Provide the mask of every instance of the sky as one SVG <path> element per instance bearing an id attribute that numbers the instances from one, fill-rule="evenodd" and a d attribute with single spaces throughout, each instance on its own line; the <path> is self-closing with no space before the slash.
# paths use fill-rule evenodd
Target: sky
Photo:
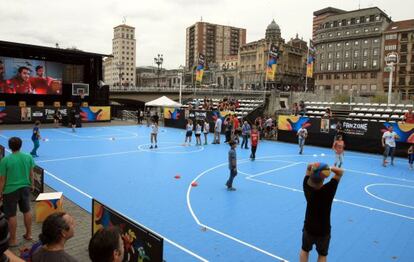
<path id="1" fill-rule="evenodd" d="M 398 0 L 394 1 L 386 0 L 333 0 L 329 1 L 321 0 L 208 0 L 63 0 L 0 0 L 0 40 L 54 47 L 57 42 L 61 48 L 68 48 L 75 47 L 84 51 L 106 54 L 110 54 L 112 50 L 113 27 L 122 24 L 123 18 L 126 17 L 126 24 L 136 28 L 137 52 L 137 66 L 147 66 L 154 65 L 154 58 L 159 54 L 163 54 L 164 60 L 163 68 L 172 69 L 185 64 L 185 38 L 186 28 L 199 21 L 233 26 L 247 29 L 247 42 L 255 41 L 264 37 L 266 26 L 274 19 L 281 29 L 282 36 L 286 41 L 293 37 L 297 34 L 305 40 L 311 38 L 313 12 L 329 6 L 346 10 L 377 6 L 386 12 L 394 21 L 410 19 L 414 19 L 414 0 Z"/>

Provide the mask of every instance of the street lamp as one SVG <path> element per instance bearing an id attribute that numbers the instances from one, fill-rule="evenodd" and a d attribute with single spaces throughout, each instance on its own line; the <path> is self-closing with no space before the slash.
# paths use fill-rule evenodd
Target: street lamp
<path id="1" fill-rule="evenodd" d="M 163 60 L 163 56 L 162 54 L 158 54 L 154 59 L 155 64 L 157 64 L 157 86 L 160 87 L 160 82 L 159 84 L 160 77 L 160 73 L 162 69 Z"/>
<path id="2" fill-rule="evenodd" d="M 180 78 L 179 93 L 179 102 L 181 105 L 182 99 L 182 86 L 184 71 L 185 67 L 181 65 L 180 64 L 179 69 L 183 70 L 179 72 L 178 75 Z"/>
<path id="3" fill-rule="evenodd" d="M 389 52 L 385 58 L 385 61 L 388 67 L 387 69 L 388 69 L 390 73 L 388 91 L 388 102 L 387 100 L 388 107 L 389 107 L 391 103 L 392 89 L 392 81 L 393 77 L 394 65 L 398 64 L 399 58 L 398 54 L 394 52 L 391 52 L 390 54 Z"/>

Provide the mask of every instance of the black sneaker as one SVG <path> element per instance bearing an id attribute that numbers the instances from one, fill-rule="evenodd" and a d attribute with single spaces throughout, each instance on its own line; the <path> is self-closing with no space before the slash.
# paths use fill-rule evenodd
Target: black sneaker
<path id="1" fill-rule="evenodd" d="M 153 149 L 153 148 L 152 144 L 149 149 Z"/>
<path id="2" fill-rule="evenodd" d="M 158 148 L 156 144 L 155 147 L 156 148 Z"/>
<path id="3" fill-rule="evenodd" d="M 226 190 L 231 191 L 236 191 L 236 188 L 232 187 L 230 187 Z"/>

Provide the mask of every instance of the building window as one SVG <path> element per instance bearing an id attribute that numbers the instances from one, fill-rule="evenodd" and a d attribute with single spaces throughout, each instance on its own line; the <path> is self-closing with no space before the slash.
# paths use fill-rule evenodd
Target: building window
<path id="1" fill-rule="evenodd" d="M 337 47 L 341 47 L 341 43 L 337 43 L 336 47 L 337 45 Z"/>
<path id="2" fill-rule="evenodd" d="M 324 64 L 322 62 L 320 65 L 320 71 L 323 71 L 324 69 Z"/>
<path id="3" fill-rule="evenodd" d="M 373 42 L 374 43 L 376 44 L 379 43 L 379 39 L 374 39 Z"/>
<path id="4" fill-rule="evenodd" d="M 367 61 L 363 61 L 363 68 L 367 68 Z"/>
<path id="5" fill-rule="evenodd" d="M 321 75 L 318 75 L 318 79 L 321 80 L 323 80 L 323 74 L 319 74 Z"/>
<path id="6" fill-rule="evenodd" d="M 385 48 L 386 51 L 396 50 L 397 48 L 397 46 L 395 45 L 389 45 L 385 46 Z"/>
<path id="7" fill-rule="evenodd" d="M 366 91 L 367 89 L 367 85 L 361 85 L 361 89 L 362 91 Z"/>
<path id="8" fill-rule="evenodd" d="M 345 62 L 344 65 L 345 70 L 346 69 L 350 69 L 349 68 L 350 63 L 349 62 Z"/>
<path id="9" fill-rule="evenodd" d="M 366 28 L 365 27 L 364 32 L 369 32 L 369 30 L 370 29 Z"/>
<path id="10" fill-rule="evenodd" d="M 339 71 L 340 69 L 340 64 L 338 61 L 335 66 L 335 70 Z"/>
<path id="11" fill-rule="evenodd" d="M 372 63 L 372 67 L 377 67 L 378 65 L 378 61 L 377 60 L 373 60 Z"/>
<path id="12" fill-rule="evenodd" d="M 331 48 L 334 46 L 332 44 L 328 44 L 328 47 Z"/>
<path id="13" fill-rule="evenodd" d="M 345 58 L 349 58 L 350 52 L 351 51 L 345 51 Z"/>
<path id="14" fill-rule="evenodd" d="M 361 79 L 367 79 L 368 75 L 367 77 L 367 73 L 361 73 Z"/>
<path id="15" fill-rule="evenodd" d="M 378 78 L 377 77 L 377 73 L 375 72 L 371 72 L 370 76 L 371 78 L 372 79 Z"/>
<path id="16" fill-rule="evenodd" d="M 355 34 L 359 34 L 360 31 L 359 30 L 355 30 Z"/>
<path id="17" fill-rule="evenodd" d="M 346 35 L 350 35 L 350 31 L 346 31 Z"/>
<path id="18" fill-rule="evenodd" d="M 334 79 L 340 79 L 340 75 L 339 74 L 335 74 L 334 77 Z"/>
<path id="19" fill-rule="evenodd" d="M 331 59 L 332 57 L 332 53 L 330 53 L 332 52 L 328 53 L 328 59 Z"/>
<path id="20" fill-rule="evenodd" d="M 359 55 L 359 50 L 354 50 L 354 56 L 356 59 Z"/>
<path id="21" fill-rule="evenodd" d="M 378 48 L 374 48 L 373 51 L 373 55 L 375 56 L 379 54 L 379 49 Z"/>
<path id="22" fill-rule="evenodd" d="M 375 17 L 375 20 L 378 21 L 380 20 L 380 16 L 379 15 Z"/>
<path id="23" fill-rule="evenodd" d="M 328 63 L 328 69 L 327 67 L 328 71 L 330 71 L 332 70 L 332 63 Z"/>
<path id="24" fill-rule="evenodd" d="M 327 80 L 331 80 L 331 75 L 329 74 L 327 74 L 326 77 Z"/>
<path id="25" fill-rule="evenodd" d="M 358 62 L 353 62 L 353 69 L 358 69 Z"/>
<path id="26" fill-rule="evenodd" d="M 338 85 L 336 85 L 335 88 L 336 91 L 339 91 L 340 90 L 340 86 Z"/>
<path id="27" fill-rule="evenodd" d="M 347 74 L 343 74 L 343 79 L 348 79 L 349 77 L 349 75 Z"/>
<path id="28" fill-rule="evenodd" d="M 351 75 L 352 79 L 357 79 L 357 74 L 356 73 L 352 73 L 352 77 Z"/>
<path id="29" fill-rule="evenodd" d="M 350 44 L 350 42 L 345 42 L 345 46 L 349 46 Z"/>
<path id="30" fill-rule="evenodd" d="M 340 58 L 341 56 L 341 52 L 336 52 L 336 58 Z"/>
<path id="31" fill-rule="evenodd" d="M 363 52 L 363 56 L 366 57 L 368 56 L 368 49 L 364 49 Z"/>
<path id="32" fill-rule="evenodd" d="M 364 44 L 368 44 L 369 41 L 368 40 L 364 40 Z"/>
<path id="33" fill-rule="evenodd" d="M 377 86 L 374 84 L 370 86 L 371 91 L 376 91 L 377 90 Z"/>
<path id="34" fill-rule="evenodd" d="M 376 27 L 375 26 L 374 31 L 379 31 L 379 29 L 380 28 Z"/>
<path id="35" fill-rule="evenodd" d="M 360 45 L 359 44 L 359 41 L 355 41 L 354 44 L 356 46 Z"/>
<path id="36" fill-rule="evenodd" d="M 343 90 L 348 90 L 349 89 L 348 85 L 343 85 Z"/>

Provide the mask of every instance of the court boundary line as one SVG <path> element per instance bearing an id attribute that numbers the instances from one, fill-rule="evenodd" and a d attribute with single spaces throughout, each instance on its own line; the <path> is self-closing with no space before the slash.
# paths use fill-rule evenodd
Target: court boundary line
<path id="1" fill-rule="evenodd" d="M 372 184 L 366 185 L 364 189 L 367 194 L 379 200 L 387 203 L 396 205 L 402 207 L 413 209 L 414 209 L 414 206 L 408 205 L 403 204 L 389 200 L 379 197 L 373 193 L 371 193 L 368 189 L 369 187 L 381 185 L 384 186 L 394 186 L 406 188 L 414 189 L 414 186 L 405 185 L 399 184 L 380 183 L 376 183 Z"/>
<path id="2" fill-rule="evenodd" d="M 353 202 L 348 201 L 339 199 L 335 197 L 333 201 L 355 206 L 367 209 L 371 211 L 375 211 L 386 214 L 408 219 L 410 220 L 414 220 L 414 217 L 409 216 L 385 210 L 360 204 Z M 280 188 L 288 190 L 295 192 L 299 192 L 303 193 L 303 190 L 278 184 L 273 183 L 258 179 L 253 178 L 252 175 L 244 172 L 239 172 L 242 174 L 247 175 L 245 179 L 264 184 L 271 186 Z M 287 165 L 289 166 L 284 166 L 284 168 L 292 167 L 292 165 Z M 403 187 L 414 188 L 414 186 L 405 186 Z M 306 163 L 304 162 L 297 162 L 298 164 L 301 163 Z M 348 170 L 348 172 L 354 172 L 349 170 Z M 396 184 L 391 184 L 394 185 Z"/>
<path id="3" fill-rule="evenodd" d="M 190 212 L 190 213 L 197 224 L 199 226 L 203 227 L 212 231 L 222 236 L 237 242 L 243 245 L 253 249 L 259 252 L 282 261 L 289 262 L 288 260 L 271 253 L 258 247 L 239 239 L 221 231 L 207 225 L 206 225 L 199 220 L 192 208 L 190 197 L 191 192 L 192 188 L 191 184 L 195 182 L 201 177 L 213 170 L 223 166 L 228 165 L 228 164 L 229 163 L 225 162 L 224 163 L 217 165 L 206 170 L 201 173 L 192 180 L 189 185 L 187 191 L 186 200 L 187 198 L 187 206 Z M 238 162 L 246 162 L 251 161 L 248 159 L 243 159 Z"/>
<path id="4" fill-rule="evenodd" d="M 173 241 L 161 234 L 160 234 L 156 231 L 146 226 L 141 223 L 139 223 L 135 220 L 118 211 L 117 212 L 127 218 L 143 227 L 148 230 L 153 232 L 163 238 L 165 241 L 181 250 L 190 255 L 204 262 L 208 262 L 208 260 L 195 253 L 181 245 Z M 93 197 L 74 186 L 53 174 L 45 169 L 44 170 L 46 174 L 47 174 L 51 177 L 59 181 L 92 200 L 94 198 Z M 10 149 L 5 148 L 5 150 L 9 153 L 11 153 Z M 77 203 L 76 205 L 80 207 Z"/>

